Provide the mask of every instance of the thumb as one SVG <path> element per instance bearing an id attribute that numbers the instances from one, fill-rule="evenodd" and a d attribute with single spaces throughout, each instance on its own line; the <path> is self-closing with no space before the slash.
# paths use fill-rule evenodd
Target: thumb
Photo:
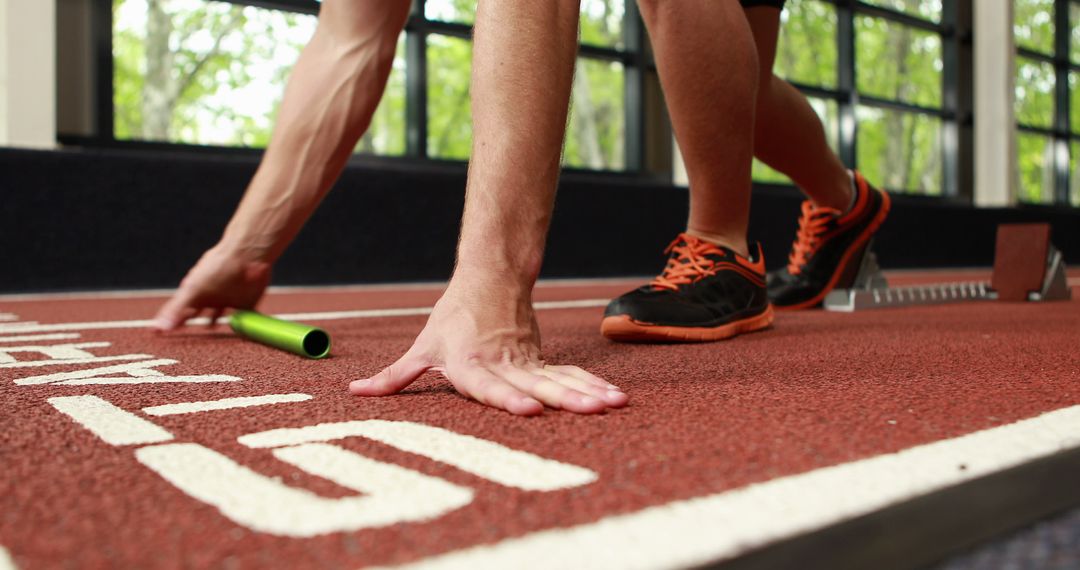
<path id="1" fill-rule="evenodd" d="M 354 395 L 373 396 L 378 396 L 394 394 L 405 388 L 431 367 L 426 358 L 417 354 L 411 350 L 398 360 L 371 378 L 356 380 L 350 383 L 349 389 Z"/>

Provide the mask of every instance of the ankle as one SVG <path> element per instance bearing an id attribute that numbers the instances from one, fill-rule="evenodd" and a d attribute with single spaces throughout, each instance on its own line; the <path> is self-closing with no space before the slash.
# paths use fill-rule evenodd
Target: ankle
<path id="1" fill-rule="evenodd" d="M 829 186 L 829 192 L 815 192 L 810 198 L 816 206 L 833 209 L 845 214 L 853 207 L 856 197 L 854 176 L 850 170 L 844 170 L 842 176 L 838 176 L 836 180 Z"/>
<path id="2" fill-rule="evenodd" d="M 739 255 L 745 258 L 749 258 L 749 253 L 748 242 L 744 236 L 739 237 L 726 235 L 725 234 L 708 232 L 693 228 L 688 227 L 685 233 L 692 236 L 719 246 L 725 247 L 734 251 Z"/>

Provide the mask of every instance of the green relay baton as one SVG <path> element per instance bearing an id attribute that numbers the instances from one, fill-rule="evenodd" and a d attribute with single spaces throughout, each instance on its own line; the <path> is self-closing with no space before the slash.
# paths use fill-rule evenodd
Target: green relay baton
<path id="1" fill-rule="evenodd" d="M 242 310 L 232 314 L 230 318 L 230 326 L 238 334 L 260 343 L 281 349 L 308 358 L 319 359 L 329 355 L 331 344 L 330 336 L 320 328 L 267 316 L 256 311 Z"/>

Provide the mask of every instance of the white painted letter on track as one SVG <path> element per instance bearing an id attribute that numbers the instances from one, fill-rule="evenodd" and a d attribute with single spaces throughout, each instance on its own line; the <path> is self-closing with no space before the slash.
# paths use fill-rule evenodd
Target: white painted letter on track
<path id="1" fill-rule="evenodd" d="M 122 384 L 126 385 L 156 383 L 187 383 L 232 382 L 241 381 L 239 377 L 215 374 L 170 376 L 156 369 L 158 367 L 177 364 L 177 360 L 167 359 L 153 359 L 136 362 L 19 378 L 14 383 L 21 386 L 46 384 L 65 385 L 113 385 Z"/>

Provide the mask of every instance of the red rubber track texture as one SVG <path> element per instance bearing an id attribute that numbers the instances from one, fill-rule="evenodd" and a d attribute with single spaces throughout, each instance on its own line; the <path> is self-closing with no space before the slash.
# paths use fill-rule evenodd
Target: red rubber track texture
<path id="1" fill-rule="evenodd" d="M 334 338 L 334 352 L 328 360 L 310 361 L 243 340 L 222 329 L 193 328 L 168 336 L 135 329 L 83 330 L 76 342 L 110 342 L 111 346 L 86 349 L 101 355 L 144 353 L 180 362 L 164 369 L 170 374 L 230 374 L 243 381 L 212 384 L 158 384 L 100 386 L 16 385 L 14 380 L 43 371 L 31 368 L 0 368 L 0 543 L 21 570 L 48 568 L 360 567 L 397 564 L 544 530 L 594 522 L 603 518 L 904 449 L 1014 422 L 1080 403 L 1080 300 L 1041 304 L 977 302 L 843 314 L 815 311 L 779 314 L 772 329 L 723 343 L 650 345 L 612 343 L 596 333 L 603 307 L 539 311 L 548 362 L 577 364 L 622 387 L 632 398 L 628 407 L 593 417 L 550 411 L 533 418 L 517 418 L 460 397 L 435 373 L 428 374 L 398 396 L 359 399 L 346 391 L 347 381 L 376 373 L 406 350 L 425 322 L 424 316 L 320 321 Z M 340 498 L 353 492 L 276 460 L 268 451 L 241 446 L 238 436 L 269 429 L 365 419 L 402 420 L 441 427 L 595 471 L 599 479 L 585 486 L 549 492 L 527 491 L 500 485 L 449 466 L 369 440 L 349 438 L 335 445 L 475 490 L 473 503 L 433 520 L 299 539 L 254 532 L 184 493 L 136 461 L 132 446 L 110 446 L 53 408 L 47 398 L 92 394 L 169 430 L 179 442 L 194 442 L 224 454 L 251 470 L 323 496 Z M 150 318 L 160 299 L 0 301 L 0 312 L 44 323 Z M 422 305 L 437 297 L 437 291 L 274 293 L 262 308 L 270 313 Z M 296 391 L 314 396 L 307 402 L 160 417 L 141 415 L 142 407 Z M 537 300 L 612 298 L 634 283 L 539 290 Z M 949 281 L 947 274 L 905 275 L 903 281 Z M 84 364 L 48 368 L 48 372 L 77 370 Z M 45 358 L 39 354 L 17 353 L 19 361 Z"/>

